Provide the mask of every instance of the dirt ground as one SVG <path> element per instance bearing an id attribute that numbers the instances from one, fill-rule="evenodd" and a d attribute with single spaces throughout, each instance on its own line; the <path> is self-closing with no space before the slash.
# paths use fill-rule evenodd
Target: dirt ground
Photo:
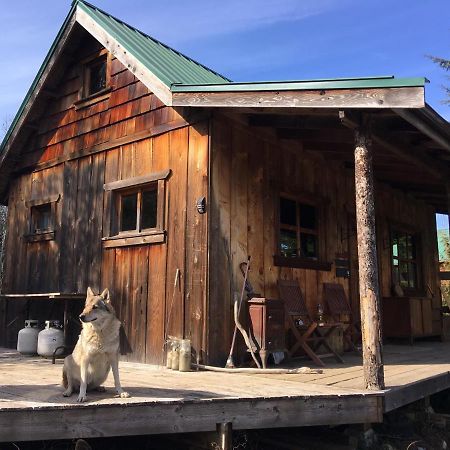
<path id="1" fill-rule="evenodd" d="M 371 428 L 359 426 L 317 427 L 238 431 L 233 432 L 233 450 L 355 450 L 359 449 L 384 450 L 450 450 L 450 390 L 433 396 L 427 401 L 421 401 L 386 415 L 383 424 L 374 424 Z M 0 450 L 204 450 L 218 450 L 217 435 L 213 433 L 125 437 L 106 438 L 83 440 L 0 443 Z"/>

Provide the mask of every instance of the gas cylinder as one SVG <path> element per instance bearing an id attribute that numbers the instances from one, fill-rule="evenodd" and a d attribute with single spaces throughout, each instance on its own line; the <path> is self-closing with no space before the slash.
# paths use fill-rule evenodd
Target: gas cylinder
<path id="1" fill-rule="evenodd" d="M 39 331 L 40 331 L 38 326 L 39 322 L 36 320 L 26 320 L 24 328 L 20 330 L 18 334 L 17 349 L 21 354 L 28 355 L 37 355 L 37 346 Z"/>
<path id="2" fill-rule="evenodd" d="M 39 333 L 38 338 L 37 352 L 40 356 L 51 357 L 57 348 L 64 345 L 64 334 L 60 322 L 55 320 L 49 320 L 45 322 L 45 329 Z M 57 355 L 63 354 L 64 350 L 62 347 L 56 354 Z"/>

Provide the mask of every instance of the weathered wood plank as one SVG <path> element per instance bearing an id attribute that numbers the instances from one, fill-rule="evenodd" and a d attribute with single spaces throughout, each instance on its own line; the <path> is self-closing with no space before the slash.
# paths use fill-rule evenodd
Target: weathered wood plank
<path id="1" fill-rule="evenodd" d="M 207 107 L 221 107 L 270 108 L 274 107 L 281 108 L 374 108 L 424 108 L 424 87 L 405 87 L 403 88 L 373 89 L 348 89 L 299 91 L 237 92 L 221 92 L 173 93 L 172 106 Z"/>

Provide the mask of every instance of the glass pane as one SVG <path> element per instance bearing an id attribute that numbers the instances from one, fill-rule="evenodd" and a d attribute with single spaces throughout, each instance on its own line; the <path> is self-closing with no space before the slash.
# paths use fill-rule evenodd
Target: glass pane
<path id="1" fill-rule="evenodd" d="M 292 257 L 297 256 L 297 239 L 296 232 L 289 230 L 280 229 L 280 252 L 282 256 L 287 257 Z"/>
<path id="2" fill-rule="evenodd" d="M 393 266 L 393 281 L 395 284 L 400 283 L 399 278 L 399 269 L 396 265 L 394 268 Z M 398 266 L 398 262 L 397 260 L 397 264 Z"/>
<path id="3" fill-rule="evenodd" d="M 398 243 L 399 257 L 405 259 L 407 258 L 407 236 L 404 234 L 403 234 L 399 236 Z"/>
<path id="4" fill-rule="evenodd" d="M 301 242 L 301 255 L 304 257 L 313 258 L 317 258 L 317 236 L 309 234 L 303 233 L 302 233 L 300 238 Z"/>
<path id="5" fill-rule="evenodd" d="M 93 94 L 102 90 L 106 88 L 106 60 L 94 64 L 89 68 L 90 72 L 89 77 L 89 95 Z"/>
<path id="6" fill-rule="evenodd" d="M 398 238 L 396 233 L 394 231 L 392 234 L 392 254 L 394 257 L 398 257 Z"/>
<path id="7" fill-rule="evenodd" d="M 408 287 L 409 285 L 408 266 L 408 264 L 404 262 L 400 262 L 399 267 L 399 282 L 402 287 Z"/>
<path id="8" fill-rule="evenodd" d="M 407 236 L 408 248 L 408 258 L 411 259 L 415 259 L 416 257 L 416 252 L 415 237 L 411 235 L 409 235 Z"/>
<path id="9" fill-rule="evenodd" d="M 42 205 L 33 207 L 33 214 L 32 212 L 33 220 L 33 228 L 34 228 L 33 232 L 37 233 L 38 232 L 47 231 L 51 229 L 51 205 L 49 204 Z"/>
<path id="10" fill-rule="evenodd" d="M 127 195 L 123 195 L 121 198 L 121 210 L 120 227 L 120 231 L 125 231 L 136 230 L 137 226 L 137 193 Z"/>
<path id="11" fill-rule="evenodd" d="M 299 205 L 300 209 L 300 227 L 303 228 L 312 229 L 316 229 L 316 208 L 313 206 L 305 204 L 301 204 Z"/>
<path id="12" fill-rule="evenodd" d="M 151 190 L 147 190 L 142 193 L 142 223 L 141 225 L 142 229 L 155 228 L 157 224 L 157 192 L 156 188 Z"/>
<path id="13" fill-rule="evenodd" d="M 418 287 L 417 286 L 417 268 L 415 263 L 409 263 L 409 287 L 414 288 Z"/>
<path id="14" fill-rule="evenodd" d="M 296 202 L 292 200 L 284 198 L 280 198 L 280 223 L 287 225 L 297 226 L 296 213 Z"/>

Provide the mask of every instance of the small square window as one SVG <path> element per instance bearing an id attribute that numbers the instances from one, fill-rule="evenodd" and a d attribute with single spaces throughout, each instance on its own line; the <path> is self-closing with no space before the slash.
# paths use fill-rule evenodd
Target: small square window
<path id="1" fill-rule="evenodd" d="M 159 243 L 164 242 L 166 234 L 164 228 L 164 213 L 166 198 L 166 179 L 170 176 L 171 170 L 166 170 L 160 172 L 133 178 L 111 182 L 103 186 L 107 193 L 106 200 L 111 207 L 111 223 L 105 225 L 104 247 L 109 248 L 113 247 Z"/>
<path id="2" fill-rule="evenodd" d="M 105 56 L 98 61 L 96 61 L 88 66 L 87 68 L 89 72 L 88 79 L 89 79 L 88 86 L 88 95 L 92 95 L 96 93 L 105 89 L 107 85 L 106 74 L 106 68 L 107 62 Z"/>
<path id="3" fill-rule="evenodd" d="M 119 225 L 118 229 L 119 233 L 133 231 L 140 232 L 146 230 L 157 228 L 157 218 L 158 192 L 157 185 L 155 182 L 153 185 L 142 188 L 133 189 L 133 191 L 117 192 L 119 207 Z"/>
<path id="4" fill-rule="evenodd" d="M 84 62 L 83 69 L 83 79 L 82 98 L 87 98 L 103 92 L 108 88 L 109 82 L 109 61 L 107 52 L 99 55 Z"/>
<path id="5" fill-rule="evenodd" d="M 31 214 L 32 218 L 31 225 L 31 233 L 35 234 L 48 232 L 52 231 L 53 227 L 52 220 L 52 212 L 51 203 L 41 205 L 33 206 L 31 208 Z"/>

